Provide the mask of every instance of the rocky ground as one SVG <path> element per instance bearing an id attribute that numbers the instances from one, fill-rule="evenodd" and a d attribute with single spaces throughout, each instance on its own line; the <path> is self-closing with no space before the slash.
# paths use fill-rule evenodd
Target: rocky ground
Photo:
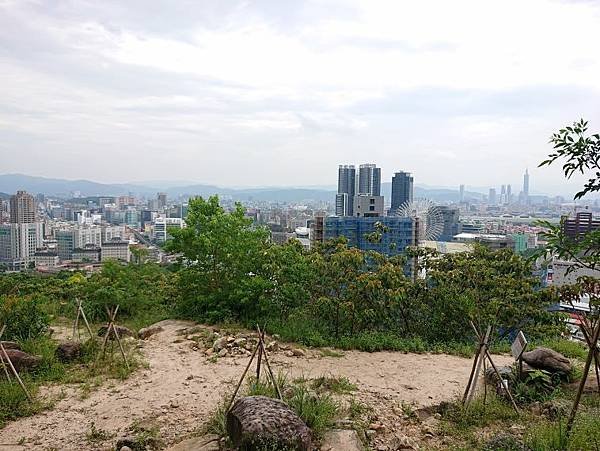
<path id="1" fill-rule="evenodd" d="M 44 396 L 60 398 L 51 410 L 10 423 L 0 431 L 0 450 L 88 450 L 113 449 L 118 439 L 140 430 L 155 431 L 166 448 L 198 432 L 225 395 L 241 376 L 256 341 L 256 334 L 240 331 L 234 333 L 181 321 L 164 321 L 143 340 L 139 340 L 139 349 L 147 365 L 125 381 L 107 381 L 84 397 L 80 386 L 48 387 Z M 444 439 L 436 434 L 437 416 L 431 406 L 453 399 L 463 390 L 471 368 L 471 360 L 453 356 L 388 352 L 367 353 L 355 351 L 331 352 L 279 343 L 272 337 L 268 337 L 271 361 L 274 371 L 287 373 L 289 378 L 316 378 L 322 376 L 343 376 L 358 387 L 353 397 L 372 408 L 368 423 L 361 426 L 359 434 L 375 450 L 409 449 L 413 447 L 444 448 Z M 337 425 L 342 429 L 353 427 L 349 420 L 342 418 Z M 497 364 L 509 363 L 511 358 L 498 356 Z M 339 446 L 325 444 L 324 449 L 335 449 Z"/>

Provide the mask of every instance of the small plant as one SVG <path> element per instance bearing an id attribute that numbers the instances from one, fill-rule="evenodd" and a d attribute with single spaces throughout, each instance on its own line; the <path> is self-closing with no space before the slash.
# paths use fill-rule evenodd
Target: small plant
<path id="1" fill-rule="evenodd" d="M 96 428 L 95 422 L 91 422 L 89 431 L 86 434 L 86 441 L 89 443 L 97 443 L 107 441 L 114 436 L 108 432 L 102 429 Z"/>
<path id="2" fill-rule="evenodd" d="M 353 420 L 360 420 L 364 416 L 372 411 L 372 408 L 365 404 L 359 401 L 352 397 L 349 402 L 348 409 L 348 417 Z"/>
<path id="3" fill-rule="evenodd" d="M 324 348 L 320 350 L 321 357 L 328 357 L 339 358 L 344 357 L 345 354 L 328 348 Z"/>
<path id="4" fill-rule="evenodd" d="M 308 426 L 318 438 L 331 425 L 339 409 L 338 404 L 327 394 L 320 394 L 312 393 L 306 385 L 298 385 L 293 387 L 292 394 L 290 398 L 286 400 L 288 404 Z"/>
<path id="5" fill-rule="evenodd" d="M 329 391 L 336 394 L 347 394 L 357 390 L 357 386 L 349 381 L 346 377 L 340 376 L 333 376 L 329 377 L 321 376 L 321 377 L 314 379 L 311 384 L 311 388 L 317 391 Z"/>
<path id="6" fill-rule="evenodd" d="M 410 419 L 416 419 L 419 417 L 418 416 L 412 405 L 403 401 L 402 400 L 401 407 L 402 411 L 405 416 Z"/>

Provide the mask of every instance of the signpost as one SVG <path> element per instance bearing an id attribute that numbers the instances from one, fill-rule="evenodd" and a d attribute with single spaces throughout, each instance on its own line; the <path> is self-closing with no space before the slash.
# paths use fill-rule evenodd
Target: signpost
<path id="1" fill-rule="evenodd" d="M 516 337 L 511 346 L 511 352 L 516 361 L 518 361 L 519 374 L 519 378 L 521 378 L 523 365 L 522 355 L 526 348 L 528 344 L 528 342 L 525 337 L 522 331 L 519 331 Z"/>

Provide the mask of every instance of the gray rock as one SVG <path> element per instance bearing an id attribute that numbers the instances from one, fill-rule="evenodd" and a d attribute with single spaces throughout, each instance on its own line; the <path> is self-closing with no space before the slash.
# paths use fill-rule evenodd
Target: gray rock
<path id="1" fill-rule="evenodd" d="M 82 349 L 81 342 L 71 341 L 67 341 L 59 344 L 55 352 L 56 357 L 62 362 L 66 363 L 71 362 L 79 358 L 82 353 Z"/>
<path id="2" fill-rule="evenodd" d="M 238 338 L 233 342 L 233 346 L 236 347 L 245 347 L 247 340 L 246 338 L 242 337 L 240 338 Z"/>
<path id="3" fill-rule="evenodd" d="M 143 340 L 147 339 L 151 336 L 163 331 L 164 330 L 162 326 L 153 325 L 155 326 L 151 326 L 144 328 L 140 329 L 138 333 L 138 337 Z"/>
<path id="4" fill-rule="evenodd" d="M 218 352 L 225 348 L 227 344 L 227 337 L 221 337 L 214 341 L 213 348 L 215 352 Z"/>
<path id="5" fill-rule="evenodd" d="M 221 357 L 226 357 L 229 353 L 227 349 L 225 347 L 218 352 L 218 356 Z"/>
<path id="6" fill-rule="evenodd" d="M 352 430 L 335 429 L 325 433 L 322 442 L 321 451 L 335 451 L 339 450 L 352 451 L 362 451 L 364 448 L 356 431 Z"/>
<path id="7" fill-rule="evenodd" d="M 296 348 L 292 350 L 293 356 L 300 357 L 306 356 L 306 351 L 303 351 L 305 350 L 298 348 Z"/>
<path id="8" fill-rule="evenodd" d="M 21 346 L 16 342 L 12 341 L 2 341 L 2 346 L 6 349 L 13 349 L 22 350 Z"/>
<path id="9" fill-rule="evenodd" d="M 284 449 L 307 451 L 312 450 L 312 436 L 309 428 L 287 404 L 282 401 L 262 396 L 251 396 L 238 399 L 227 415 L 227 432 L 235 448 L 250 449 L 254 446 L 267 445 Z"/>
<path id="10" fill-rule="evenodd" d="M 531 351 L 523 353 L 522 357 L 524 362 L 534 368 L 545 370 L 554 373 L 562 373 L 569 374 L 572 370 L 572 365 L 568 358 L 557 352 L 548 348 L 540 347 Z"/>
<path id="11" fill-rule="evenodd" d="M 277 341 L 271 341 L 273 342 L 269 342 L 266 346 L 266 350 L 269 352 L 274 352 L 278 351 L 279 347 L 279 345 Z"/>

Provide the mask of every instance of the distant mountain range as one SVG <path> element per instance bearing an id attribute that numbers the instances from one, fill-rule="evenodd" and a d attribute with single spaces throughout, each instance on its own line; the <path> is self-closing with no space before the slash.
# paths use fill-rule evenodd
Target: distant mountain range
<path id="1" fill-rule="evenodd" d="M 166 182 L 155 181 L 142 183 L 107 184 L 84 180 L 75 180 L 57 179 L 29 176 L 21 174 L 6 174 L 0 176 L 0 193 L 13 193 L 19 190 L 25 190 L 33 194 L 42 193 L 47 195 L 68 198 L 72 197 L 76 194 L 83 196 L 113 196 L 129 194 L 148 197 L 155 197 L 157 192 L 165 192 L 172 198 L 191 196 L 207 196 L 215 194 L 231 197 L 235 200 L 244 201 L 252 200 L 257 201 L 289 202 L 316 201 L 333 201 L 335 197 L 335 189 L 303 187 L 228 188 L 219 187 L 214 185 L 192 184 L 184 186 L 177 186 L 177 182 L 172 181 Z M 428 198 L 437 202 L 459 201 L 459 190 L 415 186 L 413 195 L 417 198 Z M 391 183 L 382 183 L 382 194 L 389 200 L 391 195 Z M 465 192 L 465 197 L 479 199 L 483 197 L 482 192 Z"/>

